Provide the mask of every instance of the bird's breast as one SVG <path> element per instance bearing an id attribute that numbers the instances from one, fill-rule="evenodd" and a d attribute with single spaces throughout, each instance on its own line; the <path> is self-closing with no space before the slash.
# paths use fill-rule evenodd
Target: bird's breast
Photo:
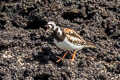
<path id="1" fill-rule="evenodd" d="M 55 45 L 59 48 L 65 50 L 69 51 L 78 50 L 83 48 L 83 46 L 78 45 L 80 46 L 74 44 L 67 40 L 69 39 L 65 38 L 63 41 L 59 42 L 55 39 L 54 40 Z"/>

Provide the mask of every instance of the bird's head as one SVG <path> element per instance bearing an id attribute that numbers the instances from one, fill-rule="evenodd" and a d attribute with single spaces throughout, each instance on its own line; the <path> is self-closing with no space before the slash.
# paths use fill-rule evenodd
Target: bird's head
<path id="1" fill-rule="evenodd" d="M 47 31 L 51 30 L 55 31 L 58 27 L 55 23 L 56 22 L 50 21 L 47 23 Z"/>
<path id="2" fill-rule="evenodd" d="M 59 26 L 56 25 L 54 21 L 49 21 L 46 26 L 47 26 L 47 31 L 45 32 L 49 32 L 50 30 L 55 31 L 58 33 L 60 33 L 61 36 L 62 32 L 62 31 Z"/>

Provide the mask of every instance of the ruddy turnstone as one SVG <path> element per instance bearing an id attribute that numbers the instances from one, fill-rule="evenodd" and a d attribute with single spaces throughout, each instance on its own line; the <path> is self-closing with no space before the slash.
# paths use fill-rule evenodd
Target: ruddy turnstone
<path id="1" fill-rule="evenodd" d="M 74 51 L 72 57 L 71 61 L 75 61 L 74 60 L 76 53 L 76 51 L 81 50 L 83 48 L 96 48 L 96 47 L 93 43 L 86 41 L 77 33 L 72 29 L 61 27 L 58 26 L 54 23 L 56 22 L 51 21 L 49 23 L 48 21 L 47 28 L 47 32 L 51 30 L 53 30 L 53 32 L 54 42 L 57 47 L 63 50 L 67 51 L 63 56 L 63 57 L 56 56 L 59 58 L 56 62 L 59 62 L 65 58 L 65 56 L 69 53 L 67 52 Z"/>

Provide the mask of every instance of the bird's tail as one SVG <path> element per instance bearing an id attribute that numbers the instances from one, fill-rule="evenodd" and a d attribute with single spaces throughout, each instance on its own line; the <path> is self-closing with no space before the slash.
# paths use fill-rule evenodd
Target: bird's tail
<path id="1" fill-rule="evenodd" d="M 96 48 L 96 46 L 94 45 L 85 45 L 86 48 Z"/>
<path id="2" fill-rule="evenodd" d="M 96 45 L 92 44 L 94 43 L 87 42 L 87 45 L 86 43 L 85 47 L 90 48 L 96 48 Z"/>

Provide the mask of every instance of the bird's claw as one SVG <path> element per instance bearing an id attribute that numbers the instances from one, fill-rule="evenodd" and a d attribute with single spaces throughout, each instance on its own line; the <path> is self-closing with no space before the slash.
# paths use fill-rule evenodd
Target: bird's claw
<path id="1" fill-rule="evenodd" d="M 55 56 L 58 58 L 60 58 L 56 61 L 57 63 L 60 62 L 62 60 L 64 60 L 64 58 L 59 56 Z"/>

